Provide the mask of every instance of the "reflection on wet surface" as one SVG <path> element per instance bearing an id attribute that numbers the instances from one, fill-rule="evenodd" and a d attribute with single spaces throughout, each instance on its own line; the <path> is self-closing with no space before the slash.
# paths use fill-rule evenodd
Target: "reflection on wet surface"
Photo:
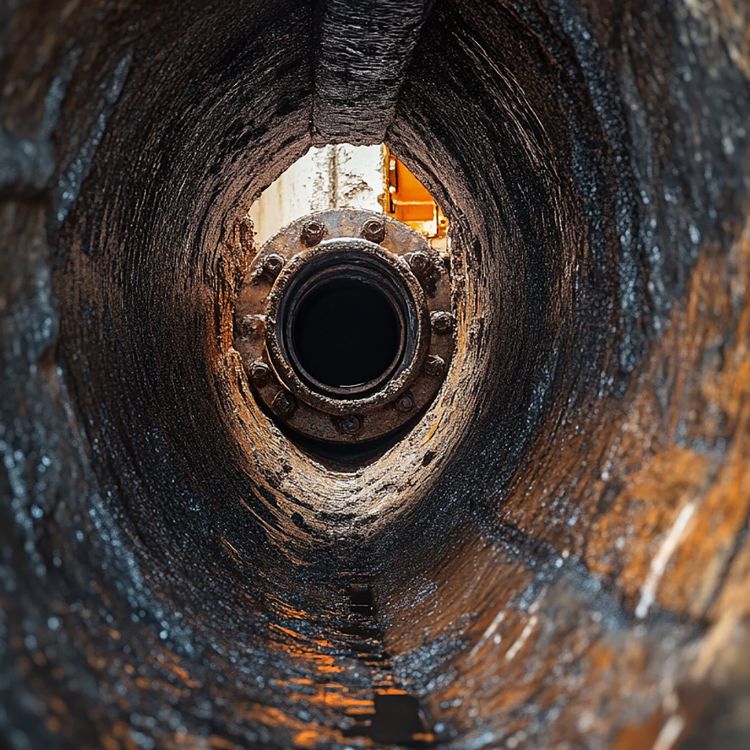
<path id="1" fill-rule="evenodd" d="M 273 626 L 281 638 L 275 643 L 300 664 L 300 670 L 310 676 L 292 678 L 286 687 L 297 706 L 328 709 L 327 714 L 340 717 L 337 725 L 303 729 L 294 736 L 295 747 L 317 747 L 323 742 L 353 742 L 362 747 L 380 747 L 387 745 L 415 748 L 433 747 L 436 739 L 425 711 L 419 700 L 403 688 L 393 670 L 390 654 L 386 651 L 371 586 L 365 577 L 347 576 L 349 582 L 337 591 L 339 598 L 330 610 L 331 620 L 323 632 L 312 634 L 297 632 L 292 625 L 296 619 L 303 631 L 309 623 L 309 614 L 284 607 L 283 618 L 290 627 Z"/>

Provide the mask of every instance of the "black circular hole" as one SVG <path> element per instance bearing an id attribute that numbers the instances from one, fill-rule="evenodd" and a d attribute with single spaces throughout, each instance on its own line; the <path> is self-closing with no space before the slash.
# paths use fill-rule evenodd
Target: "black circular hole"
<path id="1" fill-rule="evenodd" d="M 391 299 L 367 277 L 346 276 L 339 278 L 328 278 L 308 290 L 296 307 L 292 328 L 292 346 L 299 366 L 312 378 L 325 386 L 333 388 L 355 388 L 383 380 L 395 367 L 402 348 L 402 325 L 400 316 Z"/>

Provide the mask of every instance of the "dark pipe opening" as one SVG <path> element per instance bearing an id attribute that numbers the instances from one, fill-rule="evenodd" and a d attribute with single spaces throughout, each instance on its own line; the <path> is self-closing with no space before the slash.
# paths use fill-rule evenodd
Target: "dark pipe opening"
<path id="1" fill-rule="evenodd" d="M 309 291 L 299 304 L 293 326 L 292 343 L 299 364 L 312 378 L 326 385 L 338 388 L 358 387 L 381 380 L 392 371 L 400 355 L 402 338 L 400 317 L 390 298 L 368 280 L 349 277 L 331 279 Z"/>
<path id="2" fill-rule="evenodd" d="M 361 397 L 381 388 L 389 378 L 395 375 L 409 353 L 415 333 L 409 323 L 415 318 L 409 311 L 407 293 L 385 268 L 367 263 L 347 261 L 339 263 L 315 263 L 301 272 L 286 294 L 280 311 L 283 347 L 289 360 L 301 379 L 314 390 L 338 398 Z"/>

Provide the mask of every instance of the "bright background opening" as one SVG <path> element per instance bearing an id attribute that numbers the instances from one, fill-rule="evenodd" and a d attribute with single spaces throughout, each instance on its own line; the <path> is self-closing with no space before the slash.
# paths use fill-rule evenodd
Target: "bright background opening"
<path id="1" fill-rule="evenodd" d="M 337 208 L 356 208 L 384 213 L 406 224 L 426 237 L 432 246 L 446 251 L 448 221 L 430 193 L 408 169 L 384 144 L 372 146 L 356 146 L 349 144 L 337 144 L 311 148 L 261 194 L 249 211 L 255 229 L 257 246 L 261 246 L 281 229 L 299 217 L 315 211 Z"/>

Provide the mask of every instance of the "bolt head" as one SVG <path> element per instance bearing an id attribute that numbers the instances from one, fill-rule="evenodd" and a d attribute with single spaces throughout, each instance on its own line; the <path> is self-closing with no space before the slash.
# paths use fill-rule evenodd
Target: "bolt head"
<path id="1" fill-rule="evenodd" d="M 443 335 L 451 333 L 453 329 L 454 321 L 453 315 L 450 313 L 441 311 L 439 312 L 433 312 L 431 316 L 432 329 L 438 334 Z"/>
<path id="2" fill-rule="evenodd" d="M 249 370 L 249 377 L 251 382 L 258 387 L 262 387 L 270 383 L 271 375 L 270 369 L 266 363 L 261 361 L 257 361 L 252 363 Z"/>
<path id="3" fill-rule="evenodd" d="M 443 374 L 445 370 L 445 362 L 443 358 L 438 355 L 429 355 L 425 362 L 424 368 L 426 373 L 433 376 L 439 376 Z"/>
<path id="4" fill-rule="evenodd" d="M 304 244 L 308 247 L 319 243 L 323 238 L 325 234 L 325 226 L 320 221 L 314 220 L 309 220 L 303 226 L 300 238 L 303 244 Z"/>
<path id="5" fill-rule="evenodd" d="M 370 241 L 378 243 L 384 239 L 385 235 L 385 224 L 381 219 L 372 218 L 365 221 L 362 226 L 361 233 L 362 237 Z"/>
<path id="6" fill-rule="evenodd" d="M 426 252 L 420 251 L 412 253 L 408 260 L 409 264 L 412 270 L 418 274 L 421 274 L 427 271 L 430 265 L 430 259 Z"/>
<path id="7" fill-rule="evenodd" d="M 272 278 L 275 278 L 281 271 L 285 264 L 285 260 L 280 254 L 272 253 L 265 256 L 262 263 L 263 273 Z"/>
<path id="8" fill-rule="evenodd" d="M 351 414 L 352 415 L 344 415 L 339 422 L 340 429 L 344 434 L 353 435 L 359 433 L 362 427 L 362 420 L 359 416 Z"/>
<path id="9" fill-rule="evenodd" d="M 286 391 L 279 391 L 275 396 L 270 406 L 276 415 L 282 418 L 288 418 L 293 414 L 296 408 L 296 402 L 293 396 Z"/>
<path id="10" fill-rule="evenodd" d="M 415 405 L 413 396 L 409 393 L 403 393 L 397 400 L 395 405 L 398 411 L 403 413 L 407 413 L 414 409 Z"/>

